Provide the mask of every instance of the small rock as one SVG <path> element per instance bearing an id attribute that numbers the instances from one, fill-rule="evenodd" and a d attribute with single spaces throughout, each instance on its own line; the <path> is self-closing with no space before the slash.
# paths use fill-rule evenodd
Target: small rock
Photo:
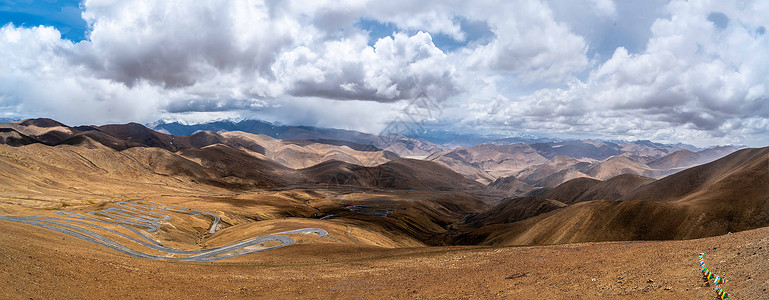
<path id="1" fill-rule="evenodd" d="M 649 283 L 653 283 L 654 281 L 650 279 L 646 282 Z"/>
<path id="2" fill-rule="evenodd" d="M 525 273 L 515 273 L 517 274 L 512 274 L 504 278 L 507 279 L 513 279 L 527 276 L 527 274 Z"/>

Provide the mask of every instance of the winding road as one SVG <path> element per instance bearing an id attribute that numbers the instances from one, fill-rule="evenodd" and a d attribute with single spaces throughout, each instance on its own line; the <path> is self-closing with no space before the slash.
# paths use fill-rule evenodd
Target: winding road
<path id="1" fill-rule="evenodd" d="M 308 228 L 282 232 L 256 237 L 225 246 L 200 250 L 188 251 L 176 249 L 164 246 L 151 238 L 145 232 L 154 232 L 158 230 L 160 223 L 171 220 L 171 216 L 161 212 L 172 212 L 195 216 L 207 215 L 214 219 L 208 233 L 214 233 L 218 230 L 220 219 L 216 214 L 177 206 L 148 201 L 139 200 L 132 202 L 116 202 L 119 207 L 93 211 L 86 214 L 64 211 L 56 212 L 62 217 L 33 216 L 29 215 L 0 215 L 0 220 L 12 221 L 36 226 L 59 232 L 103 246 L 134 257 L 161 260 L 208 262 L 250 254 L 289 246 L 294 244 L 294 239 L 282 234 L 312 234 L 317 236 L 324 237 L 328 234 L 325 230 L 317 228 Z M 107 237 L 105 233 L 121 237 L 139 245 L 166 254 L 156 255 L 136 250 Z M 257 245 L 270 241 L 276 241 L 281 243 L 275 246 L 265 247 Z M 127 234 L 114 230 L 116 226 L 127 230 L 132 234 Z M 93 223 L 109 224 L 111 228 Z M 132 227 L 144 228 L 143 232 Z"/>

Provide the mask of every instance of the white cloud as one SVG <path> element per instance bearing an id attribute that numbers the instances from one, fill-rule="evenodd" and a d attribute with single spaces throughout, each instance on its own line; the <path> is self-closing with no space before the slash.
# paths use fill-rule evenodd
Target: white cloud
<path id="1" fill-rule="evenodd" d="M 599 14 L 607 16 L 615 16 L 617 12 L 615 4 L 613 0 L 591 0 L 592 4 L 593 4 L 594 8 Z"/>
<path id="2" fill-rule="evenodd" d="M 32 29 L 7 27 L 3 52 L 15 69 L 4 73 L 3 106 L 14 107 L 30 115 L 38 113 L 96 122 L 111 114 L 113 120 L 147 120 L 156 116 L 162 107 L 185 108 L 184 100 L 207 101 L 205 107 L 242 107 L 231 102 L 235 99 L 251 102 L 289 96 L 318 96 L 330 99 L 392 101 L 409 98 L 424 90 L 436 99 L 444 99 L 464 89 L 458 81 L 458 68 L 464 68 L 467 61 L 494 72 L 515 72 L 518 77 L 511 80 L 531 82 L 567 77 L 585 66 L 584 42 L 555 21 L 546 5 L 535 1 L 520 7 L 509 5 L 494 10 L 495 3 L 472 3 L 434 1 L 430 3 L 355 1 L 344 2 L 204 1 L 122 1 L 88 0 L 83 3 L 83 17 L 89 24 L 88 40 L 74 44 L 61 38 L 55 29 L 47 27 Z M 433 44 L 430 32 L 445 34 L 459 41 L 467 38 L 461 28 L 458 17 L 489 24 L 498 36 L 488 45 L 466 51 L 471 57 L 449 57 Z M 402 29 L 415 30 L 413 34 L 397 33 L 379 40 L 370 47 L 367 33 L 353 26 L 361 17 L 389 22 Z M 97 103 L 76 114 L 69 106 L 91 98 Z M 33 84 L 44 85 L 44 90 L 28 88 Z M 46 101 L 46 105 L 30 105 L 36 101 Z"/>
<path id="3" fill-rule="evenodd" d="M 340 111 L 356 115 L 339 125 L 373 132 L 405 100 L 424 90 L 435 99 L 448 99 L 446 113 L 439 122 L 453 128 L 464 126 L 480 130 L 554 132 L 654 139 L 665 141 L 738 142 L 766 138 L 769 109 L 769 18 L 769 4 L 762 1 L 674 1 L 659 12 L 652 3 L 640 21 L 631 17 L 639 9 L 622 1 L 595 0 L 576 8 L 572 1 L 384 1 L 214 1 L 86 0 L 83 16 L 90 26 L 89 39 L 76 44 L 62 39 L 58 31 L 50 27 L 20 28 L 10 24 L 0 29 L 0 106 L 7 115 L 50 116 L 69 123 L 148 121 L 180 114 L 196 118 L 255 115 L 311 125 L 339 124 Z M 432 42 L 440 34 L 461 41 L 472 40 L 460 22 L 484 23 L 494 34 L 488 41 L 472 43 L 446 54 Z M 363 18 L 393 24 L 402 31 L 374 41 L 354 24 Z M 707 18 L 715 14 L 721 18 L 718 26 Z"/>
<path id="4" fill-rule="evenodd" d="M 356 39 L 326 42 L 316 52 L 306 47 L 298 47 L 282 54 L 273 68 L 278 78 L 287 89 L 287 93 L 296 96 L 315 96 L 333 99 L 355 99 L 385 101 L 391 101 L 412 98 L 422 91 L 442 99 L 455 93 L 454 68 L 446 59 L 446 55 L 432 43 L 429 33 L 419 32 L 411 37 L 401 33 L 378 40 L 373 47 L 366 46 L 366 40 Z"/>
<path id="5" fill-rule="evenodd" d="M 538 1 L 527 1 L 525 2 L 505 2 L 505 4 L 481 5 L 485 10 L 474 11 L 472 17 L 486 19 L 497 38 L 487 45 L 468 51 L 468 64 L 473 67 L 512 73 L 518 80 L 526 82 L 535 82 L 543 80 L 553 82 L 559 82 L 571 78 L 574 73 L 579 72 L 588 66 L 588 60 L 585 54 L 588 46 L 582 36 L 574 35 L 566 25 L 555 21 L 551 9 L 546 5 Z"/>
<path id="6" fill-rule="evenodd" d="M 761 136 L 766 137 L 766 118 L 769 114 L 769 69 L 769 35 L 756 33 L 764 20 L 752 16 L 769 14 L 751 5 L 726 5 L 722 2 L 697 2 L 672 2 L 667 8 L 673 17 L 658 19 L 652 27 L 653 35 L 643 53 L 631 54 L 623 48 L 618 48 L 612 57 L 592 71 L 586 80 L 574 82 L 566 88 L 540 90 L 532 94 L 513 99 L 489 125 L 524 119 L 524 128 L 546 128 L 567 133 L 590 133 L 608 136 L 645 138 L 669 141 L 736 143 L 762 144 L 752 139 Z M 722 11 L 733 20 L 722 30 L 706 19 L 712 11 Z"/>
<path id="7" fill-rule="evenodd" d="M 9 25 L 0 28 L 0 57 L 4 57 L 0 74 L 0 107 L 9 108 L 33 116 L 53 116 L 62 121 L 72 124 L 78 124 L 90 122 L 107 122 L 119 120 L 142 119 L 144 115 L 153 114 L 157 109 L 157 100 L 165 97 L 155 89 L 142 84 L 130 89 L 121 84 L 103 79 L 98 79 L 88 75 L 88 70 L 69 63 L 64 54 L 75 47 L 71 42 L 61 39 L 58 31 L 50 27 L 19 28 Z M 114 99 L 123 99 L 126 101 L 114 101 Z"/>

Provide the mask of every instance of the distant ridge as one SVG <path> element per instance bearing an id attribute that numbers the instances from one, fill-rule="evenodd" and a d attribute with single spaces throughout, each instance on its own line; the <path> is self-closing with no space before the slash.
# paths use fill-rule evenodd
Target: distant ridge
<path id="1" fill-rule="evenodd" d="M 189 135 L 199 131 L 211 131 L 215 132 L 230 131 L 240 131 L 248 133 L 266 135 L 276 139 L 291 140 L 305 140 L 336 145 L 346 145 L 356 150 L 363 151 L 377 151 L 381 149 L 390 151 L 402 156 L 426 156 L 436 151 L 443 150 L 441 146 L 422 140 L 417 140 L 402 136 L 394 138 L 382 138 L 376 135 L 349 130 L 296 125 L 281 125 L 259 120 L 247 119 L 238 121 L 215 121 L 207 123 L 193 124 L 183 124 L 179 122 L 168 122 L 160 121 L 149 123 L 147 126 L 155 130 L 174 135 Z"/>

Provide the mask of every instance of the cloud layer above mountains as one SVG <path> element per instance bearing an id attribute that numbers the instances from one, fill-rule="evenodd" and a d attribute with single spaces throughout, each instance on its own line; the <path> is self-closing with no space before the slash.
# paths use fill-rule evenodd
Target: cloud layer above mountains
<path id="1" fill-rule="evenodd" d="M 641 4 L 596 0 L 575 5 L 573 1 L 271 1 L 89 0 L 81 3 L 82 17 L 89 26 L 83 41 L 66 40 L 56 27 L 6 23 L 0 31 L 0 117 L 49 116 L 73 124 L 135 121 L 146 122 L 166 117 L 197 121 L 215 118 L 257 117 L 277 121 L 377 132 L 413 98 L 422 92 L 442 103 L 442 115 L 426 123 L 449 130 L 495 133 L 541 133 L 558 136 L 582 136 L 712 144 L 735 143 L 764 146 L 769 136 L 769 5 L 763 1 L 645 1 Z"/>

